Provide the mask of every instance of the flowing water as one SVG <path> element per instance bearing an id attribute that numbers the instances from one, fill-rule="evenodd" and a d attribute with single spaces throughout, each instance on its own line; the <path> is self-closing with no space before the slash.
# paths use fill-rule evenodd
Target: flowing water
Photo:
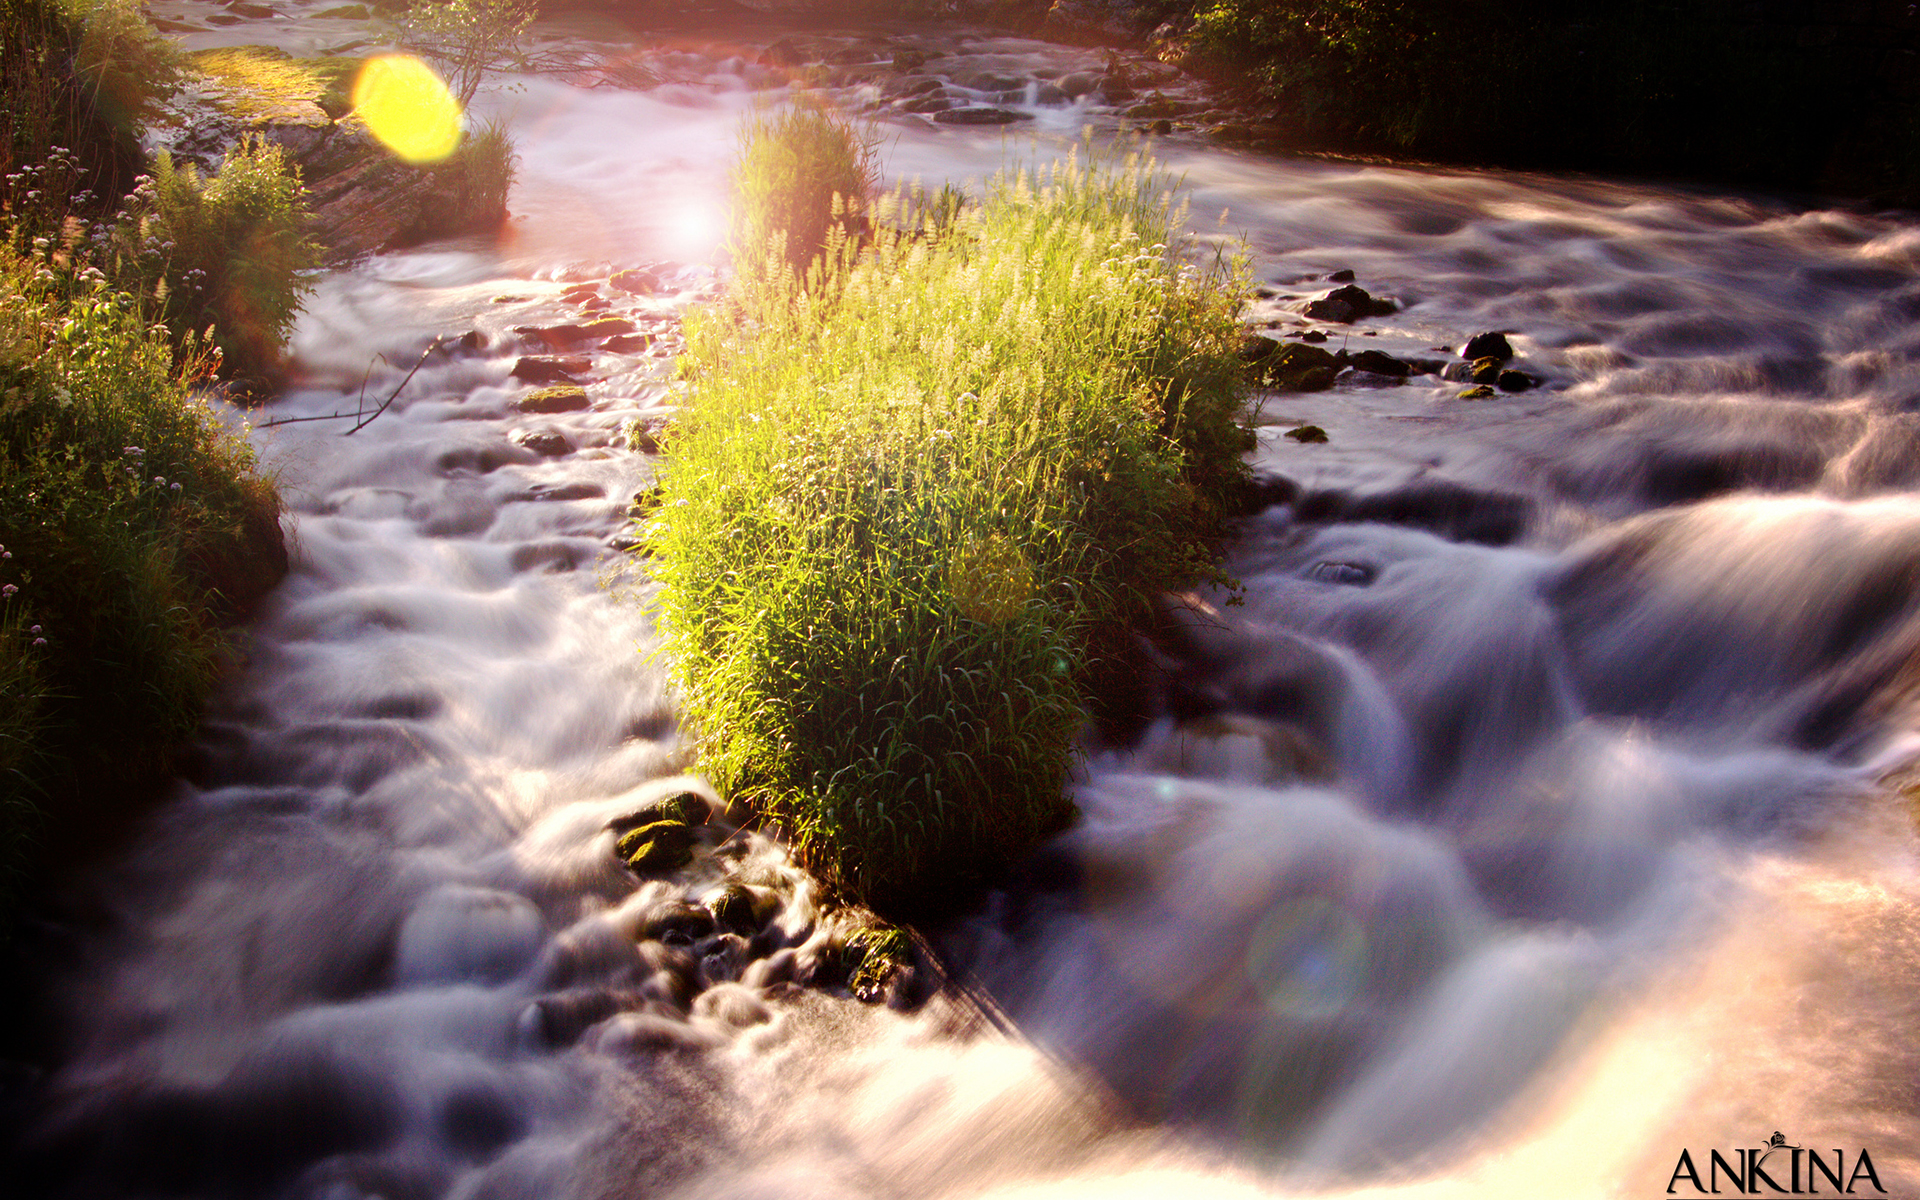
<path id="1" fill-rule="evenodd" d="M 956 982 L 919 1007 L 862 1004 L 822 985 L 834 926 L 776 846 L 717 823 L 692 867 L 642 884 L 612 857 L 613 828 L 647 801 L 692 788 L 643 603 L 650 585 L 613 548 L 655 460 L 624 448 L 628 420 L 669 414 L 674 316 L 707 292 L 732 131 L 767 75 L 737 48 L 636 49 L 655 79 L 531 78 L 485 102 L 510 123 L 521 157 L 509 236 L 387 254 L 321 279 L 294 338 L 300 381 L 254 421 L 347 412 L 387 397 L 435 336 L 480 330 L 483 347 L 429 355 L 386 412 L 350 437 L 332 420 L 255 429 L 287 500 L 295 567 L 246 636 L 247 661 L 210 716 L 193 768 L 127 854 L 79 886 L 101 917 L 54 974 L 65 1060 L 30 1113 L 26 1179 L 59 1196 L 516 1197 L 1224 1196 L 1303 1192 L 1694 1194 L 1675 1160 L 1786 1141 L 1871 1162 L 1891 1195 L 1920 1186 L 1920 883 L 1910 803 L 1891 784 L 1915 750 L 1920 536 L 1920 223 L 1631 183 L 1265 159 L 1169 138 L 1157 150 L 1185 179 L 1201 234 L 1244 239 L 1265 293 L 1252 318 L 1282 334 L 1337 268 L 1403 306 L 1330 342 L 1450 360 L 1472 333 L 1504 328 L 1539 389 L 1472 402 L 1438 379 L 1262 397 L 1257 465 L 1273 503 L 1245 522 L 1227 556 L 1245 604 L 1199 596 L 1176 608 L 1155 717 L 1135 746 L 1092 750 L 1074 788 L 1083 819 L 938 943 Z M 943 34 L 948 66 L 1028 77 L 1018 135 L 887 117 L 889 176 L 970 182 L 1116 123 L 1097 103 L 1047 104 L 1040 83 L 1100 62 L 1086 51 Z M 598 292 L 655 339 L 651 348 L 594 355 L 589 411 L 521 415 L 513 328 L 578 318 L 566 289 L 645 264 L 665 281 L 659 296 Z M 687 904 L 746 883 L 752 917 L 736 930 Z M 306 51 L 339 24 L 285 17 L 273 36 Z M 259 41 L 257 25 L 190 40 Z M 1325 444 L 1283 436 L 1310 421 Z"/>

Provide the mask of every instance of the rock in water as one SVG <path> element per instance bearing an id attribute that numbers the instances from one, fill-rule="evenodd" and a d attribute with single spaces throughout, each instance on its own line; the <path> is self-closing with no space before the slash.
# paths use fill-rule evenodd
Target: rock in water
<path id="1" fill-rule="evenodd" d="M 590 400 L 583 388 L 573 384 L 562 384 L 540 388 L 518 399 L 517 406 L 521 412 L 548 414 L 585 410 L 590 407 Z"/>
<path id="2" fill-rule="evenodd" d="M 1356 285 L 1349 284 L 1332 290 L 1325 295 L 1310 301 L 1305 311 L 1307 317 L 1339 323 L 1350 323 L 1367 317 L 1387 315 L 1397 311 L 1397 305 L 1389 299 L 1375 297 Z"/>
<path id="3" fill-rule="evenodd" d="M 1323 428 L 1313 425 L 1305 425 L 1289 431 L 1284 435 L 1290 439 L 1302 443 L 1324 443 L 1328 441 L 1328 436 Z"/>
<path id="4" fill-rule="evenodd" d="M 692 828 L 684 822 L 675 820 L 661 820 L 631 830 L 619 838 L 614 853 L 635 873 L 656 873 L 677 869 L 691 860 Z"/>
<path id="5" fill-rule="evenodd" d="M 1503 362 L 1513 357 L 1512 347 L 1504 335 L 1498 332 L 1490 331 L 1478 334 L 1471 338 L 1462 352 L 1462 357 L 1470 361 L 1490 357 Z"/>
<path id="6" fill-rule="evenodd" d="M 940 124 L 975 126 L 1000 125 L 1010 124 L 1031 119 L 1029 114 L 996 107 L 968 107 L 949 109 L 933 114 L 933 120 Z"/>
<path id="7" fill-rule="evenodd" d="M 511 372 L 511 377 L 535 384 L 546 384 L 577 383 L 576 376 L 590 370 L 590 360 L 583 358 L 559 358 L 540 356 L 521 357 Z"/>

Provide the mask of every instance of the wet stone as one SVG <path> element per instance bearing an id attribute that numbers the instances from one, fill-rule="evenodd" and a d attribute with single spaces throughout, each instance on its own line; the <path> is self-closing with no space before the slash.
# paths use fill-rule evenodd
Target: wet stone
<path id="1" fill-rule="evenodd" d="M 1264 361 L 1264 377 L 1267 385 L 1277 390 L 1300 392 L 1322 391 L 1332 387 L 1341 365 L 1340 357 L 1318 347 L 1296 343 L 1283 346 Z"/>
<path id="2" fill-rule="evenodd" d="M 1493 398 L 1496 394 L 1493 387 L 1482 384 L 1470 387 L 1460 392 L 1457 398 L 1463 400 L 1481 400 Z"/>
<path id="3" fill-rule="evenodd" d="M 635 873 L 656 873 L 674 870 L 691 862 L 692 828 L 682 821 L 662 820 L 629 831 L 616 842 L 615 853 Z"/>
<path id="4" fill-rule="evenodd" d="M 943 95 L 924 95 L 905 102 L 899 106 L 904 111 L 917 114 L 936 114 L 945 112 L 953 108 L 953 103 Z"/>
<path id="5" fill-rule="evenodd" d="M 1356 369 L 1386 376 L 1405 377 L 1412 373 L 1412 369 L 1408 363 L 1396 359 L 1378 350 L 1364 350 L 1348 356 L 1348 363 Z"/>
<path id="6" fill-rule="evenodd" d="M 516 404 L 519 410 L 526 413 L 551 414 L 585 410 L 590 407 L 591 401 L 584 389 L 575 384 L 560 384 L 540 388 L 521 397 Z"/>
<path id="7" fill-rule="evenodd" d="M 1366 587 L 1373 582 L 1376 574 L 1373 568 L 1357 563 L 1334 561 L 1317 562 L 1308 570 L 1307 577 L 1313 581 L 1345 586 Z"/>
<path id="8" fill-rule="evenodd" d="M 1328 441 L 1328 436 L 1322 428 L 1315 425 L 1306 425 L 1289 431 L 1284 435 L 1289 439 L 1302 443 L 1324 443 Z"/>
<path id="9" fill-rule="evenodd" d="M 1535 386 L 1535 380 L 1524 372 L 1509 369 L 1499 372 L 1496 383 L 1500 390 L 1513 393 L 1524 392 Z"/>
<path id="10" fill-rule="evenodd" d="M 1305 311 L 1307 317 L 1339 323 L 1350 323 L 1367 317 L 1387 315 L 1397 311 L 1397 305 L 1389 299 L 1375 297 L 1356 285 L 1347 284 L 1309 302 Z"/>
<path id="11" fill-rule="evenodd" d="M 662 282 L 658 276 L 650 270 L 636 269 L 623 270 L 612 275 L 608 281 L 609 285 L 621 291 L 638 296 L 652 296 L 662 290 Z"/>
<path id="12" fill-rule="evenodd" d="M 605 338 L 634 333 L 637 327 L 631 320 L 615 317 L 605 317 L 588 323 L 580 328 L 583 335 L 590 338 Z"/>
<path id="13" fill-rule="evenodd" d="M 576 376 L 586 373 L 591 365 L 588 359 L 571 357 L 563 358 L 539 356 L 528 356 L 519 359 L 510 374 L 513 378 L 536 384 L 568 384 L 577 383 Z"/>
<path id="14" fill-rule="evenodd" d="M 651 334 L 632 333 L 613 336 L 602 343 L 600 349 L 611 353 L 630 354 L 643 352 L 653 346 L 655 340 Z"/>
<path id="15" fill-rule="evenodd" d="M 1490 357 L 1503 362 L 1513 357 L 1513 350 L 1506 337 L 1498 332 L 1491 331 L 1477 334 L 1468 341 L 1461 356 L 1469 361 Z"/>
<path id="16" fill-rule="evenodd" d="M 511 435 L 511 440 L 537 454 L 548 457 L 557 457 L 570 453 L 574 448 L 567 438 L 557 430 L 547 429 L 532 429 L 519 431 Z"/>
<path id="17" fill-rule="evenodd" d="M 1494 384 L 1502 373 L 1502 360 L 1488 356 L 1476 359 L 1472 364 L 1470 378 L 1474 384 Z"/>
<path id="18" fill-rule="evenodd" d="M 935 114 L 933 119 L 940 124 L 971 126 L 989 126 L 1010 124 L 1031 119 L 1030 115 L 1007 109 L 991 107 L 952 108 Z"/>

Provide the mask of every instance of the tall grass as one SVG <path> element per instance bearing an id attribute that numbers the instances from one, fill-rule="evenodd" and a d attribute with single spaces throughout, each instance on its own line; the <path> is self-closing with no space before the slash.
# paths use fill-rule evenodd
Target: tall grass
<path id="1" fill-rule="evenodd" d="M 804 99 L 797 104 L 751 114 L 742 126 L 740 150 L 731 173 L 733 207 L 728 244 L 737 270 L 746 278 L 785 272 L 804 284 L 809 267 L 825 252 L 837 232 L 844 239 L 865 226 L 865 210 L 877 190 L 874 137 L 856 126 L 843 114 L 819 101 Z M 789 287 L 766 278 L 764 286 Z"/>
<path id="2" fill-rule="evenodd" d="M 1185 215 L 1146 161 L 1107 166 L 1078 159 L 997 179 L 983 203 L 960 210 L 907 194 L 877 204 L 871 244 L 856 253 L 843 230 L 828 228 L 813 287 L 795 287 L 792 273 L 742 273 L 729 299 L 691 322 L 685 366 L 695 393 L 671 444 L 644 541 L 654 560 L 667 647 L 706 769 L 717 786 L 782 831 L 805 863 L 852 896 L 893 911 L 932 908 L 972 887 L 1071 819 L 1065 790 L 1098 647 L 1113 628 L 1144 618 L 1157 590 L 1213 573 L 1208 547 L 1243 471 L 1242 384 L 1232 355 L 1245 280 L 1234 262 L 1194 260 L 1178 235 Z M 783 136 L 778 123 L 762 122 L 753 136 Z"/>

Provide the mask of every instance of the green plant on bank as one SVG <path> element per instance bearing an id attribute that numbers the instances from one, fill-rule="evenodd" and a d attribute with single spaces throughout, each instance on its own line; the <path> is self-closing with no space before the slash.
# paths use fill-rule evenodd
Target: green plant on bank
<path id="1" fill-rule="evenodd" d="M 182 358 L 166 329 L 148 323 L 135 296 L 113 289 L 96 269 L 75 273 L 49 266 L 45 252 L 37 262 L 0 262 L 0 687 L 8 698 L 0 724 L 0 858 L 16 871 L 47 806 L 113 804 L 120 790 L 161 769 L 193 724 L 217 670 L 224 642 L 217 623 L 246 592 L 258 590 L 278 541 L 276 496 L 254 469 L 251 449 L 188 390 L 208 361 L 191 350 Z"/>
<path id="2" fill-rule="evenodd" d="M 158 237 L 167 248 L 163 278 L 154 281 L 153 294 L 168 325 L 181 332 L 210 328 L 227 374 L 239 377 L 272 376 L 278 369 L 284 344 L 311 282 L 307 273 L 319 264 L 320 250 L 308 233 L 310 219 L 299 178 L 278 146 L 255 138 L 231 149 L 217 174 L 204 179 L 190 164 L 176 167 L 164 151 L 155 159 L 151 207 L 128 214 L 141 225 L 147 238 Z"/>
<path id="3" fill-rule="evenodd" d="M 398 21 L 400 44 L 434 62 L 463 110 L 470 104 L 488 73 L 525 67 L 527 32 L 540 7 L 537 0 L 415 0 Z"/>
<path id="4" fill-rule="evenodd" d="M 835 234 L 859 230 L 878 187 L 874 137 L 822 102 L 805 98 L 799 103 L 751 114 L 742 125 L 739 150 L 730 175 L 733 203 L 728 245 L 736 270 L 747 276 L 770 268 L 784 271 L 803 283 L 810 264 L 820 257 Z"/>
<path id="5" fill-rule="evenodd" d="M 1243 474 L 1245 392 L 1233 353 L 1247 284 L 1237 263 L 1195 259 L 1181 238 L 1184 215 L 1148 162 L 1112 167 L 1075 158 L 1043 170 L 1001 176 L 978 206 L 902 194 L 876 204 L 869 245 L 855 254 L 844 230 L 828 226 L 812 288 L 800 289 L 776 221 L 747 226 L 769 237 L 764 270 L 742 269 L 727 300 L 691 321 L 684 367 L 693 387 L 642 533 L 656 575 L 667 651 L 704 767 L 718 788 L 782 831 L 804 863 L 847 894 L 891 911 L 937 908 L 985 879 L 1071 819 L 1065 790 L 1094 667 L 1113 630 L 1146 619 L 1153 594 L 1214 573 L 1209 547 Z M 812 117 L 753 122 L 742 159 L 760 161 L 756 138 L 819 136 Z M 834 164 L 863 162 L 859 143 L 843 126 Z M 780 186 L 785 172 L 742 173 L 746 186 Z M 916 213 L 919 227 L 892 233 L 887 221 Z"/>
<path id="6" fill-rule="evenodd" d="M 453 154 L 446 161 L 424 168 L 436 178 L 436 192 L 443 200 L 428 211 L 434 222 L 430 228 L 419 231 L 420 236 L 468 232 L 503 220 L 514 171 L 513 145 L 503 125 L 490 120 L 465 131 Z"/>

